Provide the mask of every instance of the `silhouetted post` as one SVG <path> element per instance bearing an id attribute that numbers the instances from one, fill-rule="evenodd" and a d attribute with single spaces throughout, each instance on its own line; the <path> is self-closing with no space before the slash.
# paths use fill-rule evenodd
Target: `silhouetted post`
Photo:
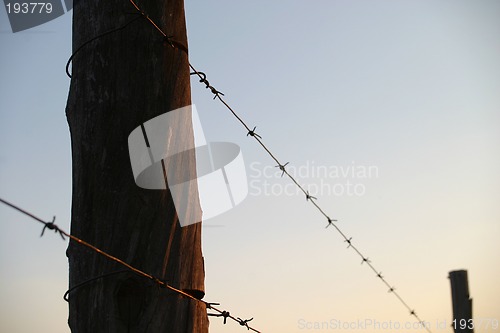
<path id="1" fill-rule="evenodd" d="M 452 300 L 453 308 L 453 319 L 454 321 L 452 325 L 454 329 L 455 333 L 470 333 L 474 332 L 472 324 L 472 300 L 469 294 L 467 270 L 458 270 L 449 272 L 449 277 L 451 285 Z"/>
<path id="2" fill-rule="evenodd" d="M 71 225 L 71 233 L 138 268 L 197 298 L 204 297 L 204 271 L 201 247 L 201 223 L 180 227 L 170 190 L 145 190 L 135 184 L 128 148 L 128 136 L 136 128 L 148 120 L 165 113 L 191 104 L 186 31 L 183 0 L 136 0 L 141 9 L 169 35 L 186 47 L 182 50 L 172 47 L 154 27 L 126 0 L 75 0 L 73 10 L 73 50 L 103 33 L 123 26 L 132 20 L 126 27 L 98 38 L 84 46 L 73 58 L 71 83 L 66 112 L 71 134 L 73 170 L 73 191 Z M 67 253 L 69 260 L 69 325 L 73 333 L 133 332 L 203 333 L 209 331 L 205 305 L 158 286 L 153 282 L 137 276 L 95 253 L 70 242 Z M 181 169 L 196 172 L 194 156 L 186 160 Z M 185 131 L 181 139 L 194 144 L 193 131 Z M 199 193 L 189 193 L 185 196 L 191 198 Z M 197 200 L 186 200 L 190 204 Z"/>

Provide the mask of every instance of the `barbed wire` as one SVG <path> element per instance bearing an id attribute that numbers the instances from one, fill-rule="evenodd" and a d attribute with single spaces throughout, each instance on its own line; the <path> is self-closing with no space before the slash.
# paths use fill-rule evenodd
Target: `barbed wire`
<path id="1" fill-rule="evenodd" d="M 362 259 L 361 264 L 365 263 L 388 288 L 390 293 L 393 293 L 403 306 L 409 311 L 410 315 L 415 317 L 418 322 L 430 333 L 432 333 L 429 327 L 425 323 L 408 304 L 388 281 L 382 275 L 374 266 L 368 258 L 352 242 L 352 237 L 348 237 L 336 224 L 337 220 L 330 217 L 317 202 L 317 198 L 313 196 L 298 182 L 296 178 L 287 171 L 286 167 L 290 162 L 282 163 L 271 150 L 263 141 L 261 135 L 256 133 L 256 125 L 252 129 L 223 98 L 224 94 L 210 84 L 205 73 L 199 71 L 189 62 L 189 67 L 193 71 L 189 74 L 198 76 L 200 82 L 205 84 L 205 88 L 209 89 L 213 95 L 213 100 L 218 99 L 231 113 L 247 131 L 246 135 L 252 137 L 277 164 L 276 166 L 282 171 L 282 176 L 286 175 L 306 197 L 306 201 L 312 204 L 327 221 L 326 228 L 333 226 L 343 239 L 348 244 L 348 248 L 352 248 L 355 252 Z M 146 15 L 149 22 L 166 38 L 172 38 L 159 28 L 157 24 Z M 131 4 L 135 7 L 137 11 L 144 15 L 144 13 L 133 0 L 129 0 Z M 169 43 L 173 48 L 177 47 L 173 43 Z"/>
<path id="2" fill-rule="evenodd" d="M 401 296 L 400 294 L 395 291 L 395 287 L 391 286 L 387 281 L 372 264 L 368 257 L 365 257 L 361 251 L 352 242 L 352 237 L 348 237 L 334 222 L 338 222 L 337 220 L 330 217 L 317 202 L 317 198 L 313 196 L 298 182 L 296 178 L 285 169 L 289 162 L 282 164 L 272 151 L 264 143 L 261 136 L 255 132 L 256 126 L 251 130 L 247 124 L 220 95 L 223 95 L 210 85 L 209 87 L 212 91 L 216 91 L 218 93 L 214 93 L 214 99 L 218 99 L 237 119 L 245 128 L 248 131 L 247 136 L 253 137 L 257 142 L 277 164 L 276 166 L 283 172 L 281 176 L 285 175 L 296 185 L 298 189 L 304 193 L 307 202 L 311 203 L 327 221 L 326 228 L 333 226 L 343 239 L 344 241 L 348 243 L 348 248 L 352 248 L 360 257 L 362 260 L 361 264 L 366 263 L 368 266 L 385 285 L 389 288 L 389 292 L 394 294 L 397 299 L 406 307 L 410 314 L 415 317 L 420 324 L 426 329 L 428 333 L 432 333 L 430 329 L 426 324 L 407 303 Z M 205 74 L 197 71 L 190 63 L 191 70 L 201 78 L 200 74 Z M 209 82 L 204 79 L 200 79 L 200 82 Z"/>
<path id="3" fill-rule="evenodd" d="M 365 264 L 372 270 L 385 286 L 389 288 L 388 292 L 394 294 L 399 301 L 419 323 L 423 325 L 427 332 L 432 333 L 429 327 L 425 323 L 408 304 L 396 290 L 394 286 L 389 283 L 375 267 L 369 258 L 364 255 L 352 241 L 352 237 L 348 237 L 336 224 L 337 220 L 330 217 L 317 202 L 318 199 L 310 194 L 298 181 L 295 177 L 288 172 L 286 168 L 289 162 L 282 163 L 271 150 L 262 140 L 262 136 L 256 133 L 256 125 L 252 129 L 225 100 L 223 93 L 210 84 L 205 73 L 197 70 L 190 62 L 189 66 L 192 72 L 189 74 L 198 76 L 199 82 L 205 84 L 205 88 L 210 90 L 213 95 L 213 100 L 218 99 L 230 112 L 247 131 L 246 136 L 252 137 L 271 158 L 277 164 L 276 166 L 281 172 L 282 178 L 285 174 L 297 187 L 305 196 L 306 201 L 312 204 L 322 216 L 326 219 L 327 223 L 326 228 L 332 226 L 348 245 L 347 248 L 350 248 L 362 259 L 361 264 Z M 162 35 L 165 41 L 172 47 L 188 53 L 187 47 L 163 31 L 133 0 L 129 0 L 137 12 Z M 110 33 L 121 30 L 137 19 L 135 19 L 118 28 L 111 30 L 92 39 L 85 43 L 75 51 L 69 59 L 66 67 L 68 76 L 71 76 L 68 71 L 69 64 L 74 56 L 82 47 L 99 38 Z M 218 312 L 217 314 L 211 314 L 212 316 L 223 317 L 225 324 L 227 318 L 230 318 L 251 329 L 248 325 L 248 320 L 244 321 L 239 318 L 234 318 L 227 312 L 218 310 L 212 307 L 209 307 L 207 302 L 207 309 L 212 309 Z"/>
<path id="4" fill-rule="evenodd" d="M 229 311 L 219 309 L 219 308 L 214 305 L 221 305 L 218 303 L 211 303 L 197 298 L 181 290 L 170 285 L 166 282 L 158 278 L 135 267 L 116 257 L 77 237 L 68 233 L 55 224 L 55 215 L 51 222 L 47 222 L 33 214 L 1 198 L 0 197 L 0 202 L 18 211 L 43 224 L 44 225 L 40 237 L 44 235 L 44 230 L 49 229 L 61 235 L 61 236 L 64 241 L 66 237 L 74 241 L 82 246 L 86 247 L 110 260 L 119 264 L 125 267 L 130 271 L 140 276 L 152 281 L 159 286 L 170 290 L 182 296 L 204 304 L 207 310 L 212 310 L 217 312 L 216 316 L 220 316 L 224 318 L 224 323 L 225 325 L 228 318 L 254 332 L 261 333 L 262 332 L 248 325 L 249 321 L 253 320 L 253 318 L 245 320 L 231 315 Z M 70 289 L 64 294 L 63 299 L 69 301 L 68 297 L 71 291 L 95 280 L 115 274 L 122 273 L 125 271 L 116 271 L 85 281 L 77 285 Z M 212 316 L 215 314 L 210 314 L 206 314 Z"/>

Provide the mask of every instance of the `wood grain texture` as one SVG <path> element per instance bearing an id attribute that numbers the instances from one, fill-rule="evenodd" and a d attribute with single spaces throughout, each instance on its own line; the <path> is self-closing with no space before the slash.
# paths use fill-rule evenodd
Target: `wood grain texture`
<path id="1" fill-rule="evenodd" d="M 174 287 L 184 290 L 199 298 L 204 296 L 204 271 L 201 247 L 201 223 L 180 228 L 170 192 L 140 189 L 134 182 L 128 151 L 128 136 L 133 129 L 148 120 L 166 112 L 191 104 L 188 58 L 186 52 L 171 47 L 151 25 L 141 18 L 135 21 L 124 29 L 100 38 L 81 49 L 73 58 L 71 83 L 66 112 L 71 134 L 73 167 L 73 191 L 71 233 L 146 272 L 165 280 Z M 102 278 L 72 291 L 69 297 L 69 325 L 73 333 L 104 332 L 209 332 L 205 306 L 199 302 L 188 300 L 130 273 L 121 273 Z M 136 11 L 128 1 L 75 0 L 73 10 L 73 49 L 75 50 L 86 41 L 106 31 L 117 28 L 135 17 Z M 169 35 L 185 45 L 187 41 L 183 0 L 158 0 L 137 2 L 139 6 Z M 71 242 L 68 248 L 70 288 L 95 277 L 122 269 L 117 265 Z M 179 172 L 196 172 L 194 156 Z M 193 133 L 188 132 L 177 140 L 193 140 Z M 199 193 L 188 193 L 193 196 Z"/>

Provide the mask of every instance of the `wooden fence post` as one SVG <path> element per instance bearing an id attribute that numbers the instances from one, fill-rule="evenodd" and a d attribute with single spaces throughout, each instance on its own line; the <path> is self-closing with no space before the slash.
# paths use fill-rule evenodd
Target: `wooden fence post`
<path id="1" fill-rule="evenodd" d="M 450 271 L 449 276 L 451 287 L 453 311 L 453 319 L 452 326 L 455 332 L 456 333 L 474 333 L 472 315 L 472 299 L 470 298 L 468 284 L 468 276 L 466 270 L 458 270 L 456 271 Z"/>

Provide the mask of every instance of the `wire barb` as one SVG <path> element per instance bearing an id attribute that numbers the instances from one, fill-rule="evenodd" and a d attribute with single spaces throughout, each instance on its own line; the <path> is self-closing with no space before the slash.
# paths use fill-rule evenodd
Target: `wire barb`
<path id="1" fill-rule="evenodd" d="M 286 163 L 282 165 L 283 164 L 279 164 L 274 167 L 278 167 L 282 172 L 281 177 L 283 177 L 283 176 L 286 172 L 285 166 L 286 167 L 289 163 L 290 162 L 286 162 Z"/>
<path id="2" fill-rule="evenodd" d="M 240 325 L 243 326 L 247 327 L 248 331 L 250 329 L 248 325 L 248 321 L 249 322 L 253 320 L 253 317 L 249 319 L 244 320 L 238 317 L 237 319 L 238 319 Z"/>
<path id="3" fill-rule="evenodd" d="M 370 263 L 372 262 L 368 259 L 370 258 L 365 257 L 367 258 L 363 257 L 362 260 L 361 264 L 363 264 L 365 262 L 369 264 Z"/>
<path id="4" fill-rule="evenodd" d="M 205 302 L 207 309 L 212 309 L 213 307 L 213 306 L 217 305 L 217 306 L 221 304 L 219 303 L 215 303 Z"/>
<path id="5" fill-rule="evenodd" d="M 203 83 L 207 86 L 204 88 L 210 89 L 211 91 L 214 95 L 214 100 L 219 97 L 220 99 L 220 96 L 224 96 L 224 94 L 216 89 L 211 85 L 210 84 L 206 77 L 206 75 L 204 72 L 200 72 L 195 70 L 195 71 L 190 73 L 190 75 L 195 75 L 199 76 L 200 80 L 198 81 L 201 83 Z"/>
<path id="6" fill-rule="evenodd" d="M 222 314 L 223 319 L 224 317 L 223 324 L 226 324 L 227 320 L 227 319 L 230 315 L 231 314 L 227 311 L 223 311 Z"/>
<path id="7" fill-rule="evenodd" d="M 337 220 L 336 219 L 332 219 L 329 217 L 327 217 L 328 224 L 327 224 L 325 228 L 328 228 L 330 226 L 334 226 L 336 225 L 332 222 L 337 222 Z"/>
<path id="8" fill-rule="evenodd" d="M 255 132 L 256 128 L 256 127 L 255 125 L 253 129 L 248 131 L 247 136 L 258 137 L 256 138 L 262 139 L 262 137 L 258 134 Z"/>
<path id="9" fill-rule="evenodd" d="M 306 201 L 312 200 L 316 200 L 318 199 L 314 196 L 310 195 L 308 191 L 307 190 L 305 194 L 306 196 Z"/>
<path id="10" fill-rule="evenodd" d="M 227 322 L 227 318 L 230 317 L 230 312 L 223 310 L 225 311 L 223 311 L 219 313 L 210 313 L 206 315 L 210 316 L 219 317 L 223 317 L 223 324 L 226 324 Z M 237 319 L 236 321 L 238 321 Z"/>
<path id="11" fill-rule="evenodd" d="M 40 237 L 42 237 L 43 236 L 46 229 L 53 230 L 55 231 L 53 232 L 59 233 L 59 234 L 64 241 L 65 239 L 64 235 L 61 231 L 57 225 L 55 225 L 55 221 L 56 217 L 54 216 L 53 215 L 53 220 L 50 222 L 43 222 L 44 224 Z"/>

